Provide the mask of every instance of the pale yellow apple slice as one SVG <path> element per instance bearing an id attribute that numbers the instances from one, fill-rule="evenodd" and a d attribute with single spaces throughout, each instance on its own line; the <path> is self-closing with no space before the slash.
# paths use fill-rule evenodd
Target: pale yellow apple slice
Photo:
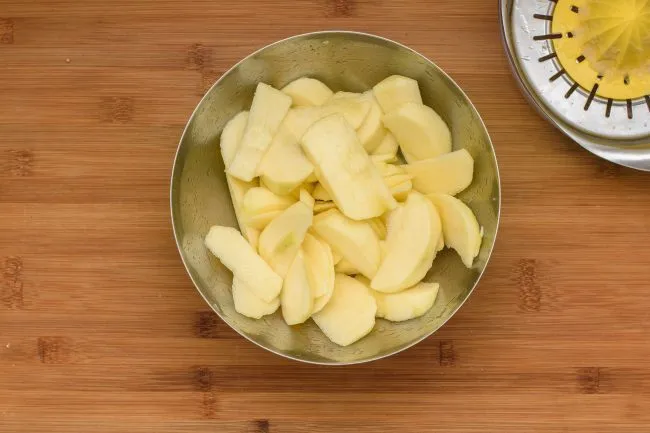
<path id="1" fill-rule="evenodd" d="M 387 294 L 376 291 L 371 291 L 375 298 L 377 305 L 376 317 L 395 322 L 405 321 L 422 316 L 432 308 L 439 291 L 439 283 L 427 283 L 421 282 L 415 286 L 397 293 Z"/>
<path id="2" fill-rule="evenodd" d="M 258 167 L 272 140 L 292 103 L 291 97 L 264 83 L 259 83 L 256 89 L 242 140 L 230 165 L 227 170 L 229 174 L 244 181 L 250 181 L 257 175 Z"/>
<path id="3" fill-rule="evenodd" d="M 335 271 L 342 274 L 349 275 L 355 275 L 360 274 L 360 273 L 356 267 L 351 263 L 345 259 L 340 260 L 335 266 Z"/>
<path id="4" fill-rule="evenodd" d="M 345 216 L 336 208 L 314 216 L 313 231 L 322 239 L 329 244 L 333 251 L 344 258 L 362 273 L 371 279 L 377 271 L 381 257 L 377 235 L 367 222 L 353 220 Z"/>
<path id="5" fill-rule="evenodd" d="M 205 238 L 205 245 L 224 265 L 233 272 L 234 276 L 242 281 L 251 291 L 256 296 L 269 303 L 279 295 L 282 287 L 282 278 L 257 254 L 253 248 L 242 236 L 239 231 L 231 227 L 212 226 Z"/>
<path id="6" fill-rule="evenodd" d="M 423 160 L 433 158 L 451 151 L 451 136 L 448 126 L 433 109 L 424 105 L 412 103 L 407 103 L 388 113 L 383 118 L 384 125 L 394 135 L 402 150 L 407 161 L 411 163 L 417 160 Z"/>
<path id="7" fill-rule="evenodd" d="M 381 218 L 377 217 L 367 220 L 368 223 L 375 232 L 380 240 L 384 240 L 385 239 L 387 234 L 387 230 L 386 226 L 384 222 Z"/>
<path id="8" fill-rule="evenodd" d="M 291 82 L 282 89 L 282 92 L 292 97 L 293 106 L 318 106 L 322 105 L 332 97 L 333 93 L 323 82 L 313 78 L 303 77 Z"/>
<path id="9" fill-rule="evenodd" d="M 310 317 L 313 307 L 313 297 L 311 288 L 309 282 L 303 251 L 299 250 L 289 268 L 284 281 L 280 298 L 283 318 L 288 325 L 296 325 L 304 322 Z"/>
<path id="10" fill-rule="evenodd" d="M 248 121 L 249 115 L 248 111 L 242 111 L 236 115 L 225 125 L 220 138 L 220 148 L 225 167 L 228 168 L 237 153 L 238 147 L 242 139 Z"/>
<path id="11" fill-rule="evenodd" d="M 313 174 L 313 166 L 304 153 L 299 143 L 299 139 L 306 128 L 302 126 L 304 114 L 300 109 L 293 109 L 288 112 L 277 133 L 273 138 L 268 150 L 261 160 L 258 170 L 261 180 L 270 190 L 279 195 L 286 195 L 300 186 Z"/>
<path id="12" fill-rule="evenodd" d="M 309 128 L 302 138 L 302 146 L 307 156 L 316 168 L 315 173 L 320 183 L 331 195 L 332 199 L 347 217 L 357 220 L 361 220 L 379 216 L 388 210 L 394 209 L 397 205 L 389 190 L 384 183 L 380 174 L 359 142 L 355 132 L 345 120 L 339 115 L 331 115 L 318 121 Z"/>
<path id="13" fill-rule="evenodd" d="M 336 253 L 336 251 L 332 250 L 333 259 L 334 263 L 334 265 L 338 264 L 343 258 L 340 254 Z"/>
<path id="14" fill-rule="evenodd" d="M 393 162 L 397 160 L 397 154 L 399 145 L 393 134 L 388 131 L 382 140 L 379 145 L 372 153 L 373 156 L 382 156 L 386 158 L 384 162 Z"/>
<path id="15" fill-rule="evenodd" d="M 327 243 L 308 233 L 305 237 L 303 244 L 303 248 L 307 267 L 307 274 L 314 299 L 314 304 L 311 314 L 318 313 L 329 301 L 333 292 L 335 273 L 332 251 Z"/>
<path id="16" fill-rule="evenodd" d="M 406 200 L 413 187 L 410 175 L 394 175 L 383 178 L 389 188 L 393 196 L 398 202 L 402 202 Z"/>
<path id="17" fill-rule="evenodd" d="M 258 230 L 264 230 L 267 225 L 272 221 L 278 217 L 283 211 L 279 210 L 270 211 L 251 215 L 245 214 L 244 221 L 246 227 Z"/>
<path id="18" fill-rule="evenodd" d="M 433 209 L 424 196 L 416 192 L 412 192 L 395 220 L 389 221 L 386 248 L 387 253 L 371 283 L 372 288 L 383 293 L 394 293 L 406 289 L 422 279 L 431 265 L 435 256 L 435 250 L 441 230 L 440 220 L 437 214 L 433 214 Z"/>
<path id="19" fill-rule="evenodd" d="M 354 94 L 350 95 L 336 95 L 321 107 L 322 113 L 325 117 L 334 114 L 339 114 L 347 121 L 354 130 L 358 129 L 362 124 L 369 112 L 371 104 L 366 98 L 363 98 L 359 95 Z"/>
<path id="20" fill-rule="evenodd" d="M 394 75 L 385 79 L 373 87 L 373 92 L 383 111 L 386 113 L 390 112 L 404 104 L 411 103 L 422 104 L 422 99 L 417 81 L 410 78 L 398 75 Z"/>
<path id="21" fill-rule="evenodd" d="M 359 282 L 352 278 L 342 274 L 336 274 L 334 290 L 330 300 L 321 311 L 312 316 L 316 324 L 331 341 L 341 346 L 347 346 L 357 341 L 371 332 L 375 323 L 375 317 L 377 309 L 376 302 L 369 289 Z"/>
<path id="22" fill-rule="evenodd" d="M 471 268 L 474 259 L 478 254 L 480 249 L 482 238 L 481 232 L 476 218 L 468 206 L 458 199 L 452 196 L 445 194 L 429 194 L 427 196 L 436 207 L 441 217 L 445 244 L 456 251 L 459 255 L 463 263 L 466 267 Z"/>
<path id="23" fill-rule="evenodd" d="M 245 220 L 244 213 L 242 209 L 244 196 L 249 189 L 257 186 L 257 181 L 245 182 L 226 174 L 226 178 L 232 201 L 235 213 L 241 232 L 251 245 L 256 249 L 259 233 L 256 229 L 245 224 Z M 225 126 L 220 138 L 220 147 L 225 168 L 229 166 L 236 153 L 239 143 L 241 142 L 248 118 L 248 111 L 242 111 L 232 118 Z"/>
<path id="24" fill-rule="evenodd" d="M 321 201 L 317 201 L 314 206 L 314 214 L 319 214 L 328 210 L 336 208 L 336 204 L 333 202 L 329 201 L 325 202 Z"/>
<path id="25" fill-rule="evenodd" d="M 304 239 L 306 232 L 312 224 L 313 208 L 301 201 L 289 207 L 269 223 L 264 229 L 260 235 L 258 249 L 261 256 L 271 267 L 277 274 L 284 278 L 296 255 Z"/>
<path id="26" fill-rule="evenodd" d="M 256 187 L 248 190 L 243 198 L 242 210 L 246 215 L 251 216 L 274 211 L 283 211 L 296 202 L 295 198 L 288 196 L 280 196 L 263 187 Z"/>
<path id="27" fill-rule="evenodd" d="M 413 187 L 418 191 L 424 194 L 435 193 L 439 193 L 455 195 L 467 188 L 472 183 L 474 160 L 466 149 L 462 149 L 450 153 L 444 154 L 434 158 L 415 162 L 402 166 L 405 171 L 413 176 Z"/>
<path id="28" fill-rule="evenodd" d="M 280 304 L 279 296 L 275 298 L 271 301 L 267 302 L 256 296 L 253 292 L 243 281 L 234 276 L 232 286 L 232 293 L 235 310 L 239 313 L 250 318 L 259 319 L 264 316 L 274 313 L 278 308 Z"/>
<path id="29" fill-rule="evenodd" d="M 370 108 L 365 119 L 357 131 L 357 134 L 360 142 L 364 148 L 368 153 L 372 153 L 381 143 L 387 132 L 383 125 L 382 121 L 383 113 L 379 105 L 376 100 L 372 91 L 367 92 L 362 96 L 370 102 Z"/>
<path id="30" fill-rule="evenodd" d="M 320 183 L 318 183 L 315 188 L 313 192 L 313 197 L 318 200 L 323 201 L 331 201 L 331 197 L 329 193 Z"/>

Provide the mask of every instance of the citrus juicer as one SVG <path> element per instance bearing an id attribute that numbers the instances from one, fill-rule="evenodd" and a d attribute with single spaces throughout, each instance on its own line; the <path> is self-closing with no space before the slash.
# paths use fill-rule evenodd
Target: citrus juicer
<path id="1" fill-rule="evenodd" d="M 589 151 L 612 162 L 641 170 L 650 171 L 650 0 L 500 0 L 501 24 L 506 50 L 514 72 L 526 94 L 540 112 L 568 136 Z"/>

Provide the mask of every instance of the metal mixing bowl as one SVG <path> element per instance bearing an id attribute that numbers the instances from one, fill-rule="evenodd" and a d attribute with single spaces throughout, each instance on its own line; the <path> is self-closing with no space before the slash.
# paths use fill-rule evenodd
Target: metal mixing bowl
<path id="1" fill-rule="evenodd" d="M 486 129 L 474 106 L 458 86 L 433 63 L 418 53 L 398 43 L 373 35 L 351 32 L 330 31 L 300 35 L 274 43 L 248 56 L 221 77 L 205 95 L 188 122 L 176 154 L 171 183 L 171 209 L 174 234 L 184 264 L 197 289 L 219 317 L 240 334 L 262 347 L 280 355 L 300 361 L 322 364 L 349 364 L 370 361 L 394 354 L 419 342 L 440 328 L 459 308 L 469 296 L 483 273 L 494 245 L 500 212 L 500 185 L 496 158 Z M 401 74 L 418 80 L 424 102 L 436 110 L 448 124 L 452 132 L 454 149 L 466 148 L 476 161 L 473 184 L 459 196 L 475 213 L 485 233 L 481 249 L 472 269 L 465 268 L 455 251 L 445 249 L 439 254 L 425 280 L 439 282 L 441 288 L 433 309 L 420 318 L 400 323 L 377 320 L 375 328 L 369 335 L 348 347 L 340 347 L 329 341 L 311 320 L 304 324 L 291 327 L 285 324 L 279 311 L 260 320 L 249 319 L 235 312 L 230 291 L 232 274 L 204 248 L 203 239 L 211 225 L 237 226 L 218 145 L 220 134 L 227 121 L 240 111 L 249 109 L 256 84 L 261 81 L 280 88 L 296 78 L 309 76 L 320 79 L 334 90 L 364 91 L 391 74 Z"/>

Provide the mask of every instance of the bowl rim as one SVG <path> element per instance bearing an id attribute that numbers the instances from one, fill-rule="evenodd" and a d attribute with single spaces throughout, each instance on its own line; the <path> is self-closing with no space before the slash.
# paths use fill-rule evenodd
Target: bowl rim
<path id="1" fill-rule="evenodd" d="M 365 32 L 345 30 L 323 30 L 294 35 L 270 43 L 258 49 L 247 55 L 223 73 L 205 93 L 192 112 L 182 132 L 174 157 L 170 182 L 170 213 L 173 233 L 178 252 L 186 271 L 198 293 L 223 322 L 240 335 L 258 347 L 287 359 L 315 365 L 334 366 L 356 365 L 375 361 L 395 355 L 413 347 L 428 338 L 444 326 L 468 300 L 480 282 L 488 266 L 495 247 L 500 224 L 502 198 L 500 173 L 495 149 L 487 127 L 478 110 L 464 91 L 447 73 L 434 62 L 419 52 L 401 43 L 385 37 Z M 465 297 L 446 318 L 442 321 L 436 329 L 426 333 L 400 348 L 388 353 L 384 353 L 363 359 L 348 361 L 318 361 L 297 357 L 263 345 L 253 339 L 229 323 L 212 304 L 200 288 L 183 253 L 179 237 L 177 225 L 180 220 L 174 209 L 174 179 L 180 176 L 179 156 L 182 144 L 188 132 L 189 127 L 199 109 L 215 87 L 230 73 L 240 65 L 252 57 L 271 47 L 296 39 L 313 37 L 322 35 L 344 35 L 361 36 L 391 44 L 409 51 L 432 65 L 447 79 L 453 84 L 475 112 L 484 130 L 491 149 L 496 171 L 496 179 L 498 187 L 498 202 L 494 240 L 487 254 L 485 265 Z"/>

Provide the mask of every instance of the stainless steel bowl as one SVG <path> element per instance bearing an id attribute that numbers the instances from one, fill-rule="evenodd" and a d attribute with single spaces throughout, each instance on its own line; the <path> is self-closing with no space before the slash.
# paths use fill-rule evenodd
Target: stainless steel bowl
<path id="1" fill-rule="evenodd" d="M 171 208 L 173 229 L 183 262 L 197 289 L 219 317 L 240 334 L 262 347 L 285 357 L 311 363 L 336 365 L 366 362 L 394 354 L 415 344 L 439 329 L 459 308 L 469 296 L 483 273 L 494 245 L 500 213 L 500 186 L 497 162 L 486 128 L 475 108 L 459 87 L 433 63 L 418 53 L 398 43 L 373 35 L 352 32 L 328 31 L 295 36 L 272 44 L 248 56 L 221 77 L 203 98 L 188 122 L 176 154 L 171 183 Z M 425 280 L 440 282 L 441 290 L 434 306 L 424 317 L 400 323 L 379 320 L 371 334 L 349 347 L 340 347 L 329 341 L 312 321 L 291 328 L 284 323 L 279 312 L 260 320 L 252 320 L 235 312 L 230 291 L 232 274 L 206 250 L 202 242 L 210 226 L 217 224 L 238 227 L 224 174 L 224 166 L 218 147 L 220 134 L 226 122 L 239 111 L 249 108 L 256 84 L 261 81 L 280 88 L 298 77 L 309 76 L 322 80 L 334 90 L 364 91 L 391 74 L 402 74 L 418 80 L 425 104 L 435 109 L 450 126 L 455 149 L 466 148 L 475 160 L 474 182 L 460 197 L 471 207 L 484 231 L 484 239 L 479 255 L 471 269 L 465 268 L 455 252 L 446 249 L 438 255 Z"/>

